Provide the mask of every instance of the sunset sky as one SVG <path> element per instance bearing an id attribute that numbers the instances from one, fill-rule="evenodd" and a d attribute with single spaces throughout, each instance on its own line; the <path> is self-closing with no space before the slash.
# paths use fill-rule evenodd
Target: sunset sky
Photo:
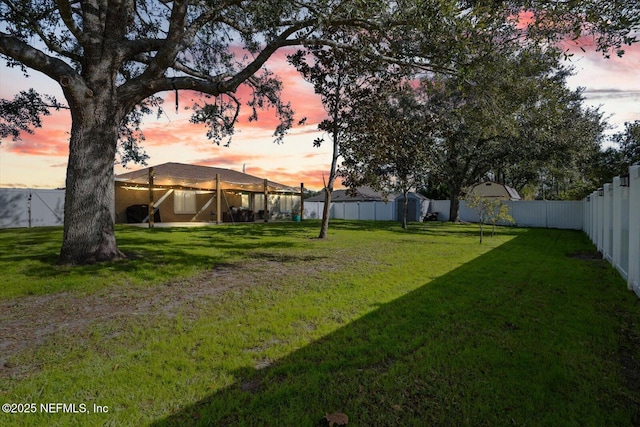
<path id="1" fill-rule="evenodd" d="M 149 156 L 148 166 L 169 162 L 178 162 L 221 167 L 242 171 L 244 164 L 247 173 L 297 187 L 303 181 L 306 187 L 317 190 L 322 187 L 323 174 L 327 175 L 331 159 L 330 144 L 326 143 L 320 148 L 313 148 L 313 140 L 322 134 L 317 131 L 317 124 L 326 116 L 319 98 L 312 89 L 284 60 L 284 52 L 280 52 L 270 60 L 267 66 L 284 80 L 284 98 L 292 103 L 297 119 L 307 117 L 306 125 L 294 127 L 281 145 L 274 144 L 272 135 L 276 125 L 275 118 L 269 111 L 262 112 L 259 121 L 250 123 L 246 119 L 249 111 L 246 107 L 230 147 L 218 146 L 206 139 L 206 127 L 189 123 L 190 113 L 182 108 L 191 104 L 195 94 L 181 91 L 178 101 L 180 108 L 176 114 L 174 93 L 163 93 L 165 114 L 158 120 L 154 116 L 146 119 L 144 129 L 146 140 L 144 147 Z M 5 140 L 0 146 L 0 187 L 56 188 L 64 186 L 67 160 L 70 119 L 69 111 L 59 111 L 45 118 L 42 127 L 32 135 L 24 135 L 20 141 Z M 624 122 L 640 120 L 640 44 L 627 48 L 623 58 L 613 57 L 607 60 L 599 53 L 589 51 L 575 55 L 571 60 L 577 74 L 569 80 L 572 87 L 584 86 L 587 104 L 601 107 L 611 124 L 620 129 Z M 11 98 L 20 91 L 32 87 L 41 92 L 51 94 L 64 101 L 57 83 L 34 71 L 29 79 L 24 78 L 19 70 L 6 68 L 3 63 L 0 67 L 0 98 Z M 128 170 L 116 165 L 116 174 L 144 167 L 131 164 Z"/>

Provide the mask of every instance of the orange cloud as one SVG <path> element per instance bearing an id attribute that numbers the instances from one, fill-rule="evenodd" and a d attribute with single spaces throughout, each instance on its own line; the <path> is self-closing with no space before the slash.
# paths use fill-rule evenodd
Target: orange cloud
<path id="1" fill-rule="evenodd" d="M 236 154 L 226 154 L 222 155 L 198 160 L 192 163 L 205 166 L 211 166 L 227 168 L 236 167 L 247 162 L 251 160 L 263 160 L 263 156 L 256 155 Z"/>
<path id="2" fill-rule="evenodd" d="M 291 186 L 298 186 L 302 183 L 304 183 L 305 188 L 315 189 L 316 190 L 324 187 L 323 180 L 323 175 L 328 180 L 328 170 L 319 169 L 296 171 L 281 168 L 271 169 L 266 169 L 259 167 L 255 167 L 251 168 L 247 168 L 246 172 L 253 175 L 267 178 L 270 180 Z"/>
<path id="3" fill-rule="evenodd" d="M 168 92 L 163 95 L 164 103 L 163 107 L 165 114 L 155 121 L 146 120 L 143 129 L 146 139 L 152 144 L 166 144 L 171 142 L 159 142 L 163 140 L 178 141 L 195 137 L 199 139 L 204 138 L 207 130 L 205 125 L 199 124 L 193 124 L 189 122 L 193 106 L 197 103 L 202 105 L 206 102 L 212 103 L 217 101 L 212 98 L 207 99 L 201 94 L 187 91 L 179 93 L 178 102 L 178 113 L 175 113 L 175 92 Z M 304 81 L 293 67 L 287 67 L 277 74 L 283 81 L 282 99 L 285 103 L 289 102 L 294 112 L 294 128 L 297 128 L 297 122 L 304 117 L 307 125 L 314 125 L 314 132 L 318 123 L 325 119 L 327 115 L 323 107 L 319 96 L 313 92 L 313 87 Z M 280 122 L 273 107 L 257 110 L 258 120 L 248 121 L 253 111 L 247 104 L 252 98 L 252 89 L 246 85 L 241 85 L 233 96 L 241 102 L 240 112 L 236 126 L 236 130 L 254 129 L 261 129 L 267 132 L 266 136 L 270 138 Z M 224 102 L 230 101 L 227 96 L 221 95 Z"/>
<path id="4" fill-rule="evenodd" d="M 319 158 L 326 159 L 326 154 L 324 153 L 311 153 L 304 155 L 305 160 L 306 159 L 317 159 Z"/>
<path id="5" fill-rule="evenodd" d="M 195 142 L 206 141 L 206 128 L 200 124 L 194 124 L 187 121 L 188 119 L 184 118 L 179 120 L 165 121 L 162 120 L 145 124 L 142 129 L 145 137 L 144 146 L 161 146 L 177 144 L 192 144 Z"/>

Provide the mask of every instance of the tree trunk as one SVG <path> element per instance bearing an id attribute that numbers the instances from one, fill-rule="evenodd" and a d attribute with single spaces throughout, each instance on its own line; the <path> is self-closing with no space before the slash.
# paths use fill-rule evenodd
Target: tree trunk
<path id="1" fill-rule="evenodd" d="M 104 110 L 94 109 L 92 117 L 87 118 L 87 108 L 80 119 L 74 116 L 70 141 L 69 159 L 67 171 L 65 198 L 64 235 L 60 256 L 60 264 L 90 264 L 98 262 L 119 259 L 125 257 L 117 248 L 114 230 L 115 214 L 114 162 L 119 128 L 118 121 Z"/>
<path id="2" fill-rule="evenodd" d="M 403 207 L 402 211 L 403 213 L 402 224 L 402 228 L 405 229 L 407 228 L 407 224 L 408 206 L 408 191 L 404 190 L 406 191 L 403 191 Z"/>
<path id="3" fill-rule="evenodd" d="M 325 190 L 325 196 L 323 210 L 323 214 L 320 233 L 318 238 L 323 239 L 327 238 L 328 233 L 329 217 L 330 207 L 331 201 L 332 191 L 329 187 L 325 187 L 324 192 Z"/>
<path id="4" fill-rule="evenodd" d="M 320 232 L 318 239 L 323 239 L 327 238 L 328 234 L 329 219 L 331 198 L 333 190 L 335 179 L 337 164 L 337 155 L 334 155 L 337 151 L 337 146 L 338 145 L 334 144 L 334 154 L 330 172 L 329 181 L 324 190 L 325 192 L 325 200 L 323 210 L 323 215 Z"/>
<path id="5" fill-rule="evenodd" d="M 451 187 L 450 194 L 450 205 L 449 218 L 449 222 L 453 222 L 457 223 L 460 222 L 459 213 L 460 200 L 459 197 L 459 191 Z"/>
<path id="6" fill-rule="evenodd" d="M 325 187 L 325 201 L 323 209 L 323 215 L 320 233 L 318 238 L 323 239 L 327 238 L 328 234 L 329 217 L 331 197 L 333 190 L 337 172 L 337 165 L 339 154 L 339 131 L 336 125 L 334 125 L 334 129 L 332 133 L 333 145 L 332 160 L 328 183 Z M 334 114 L 334 123 L 337 123 L 337 116 Z"/>

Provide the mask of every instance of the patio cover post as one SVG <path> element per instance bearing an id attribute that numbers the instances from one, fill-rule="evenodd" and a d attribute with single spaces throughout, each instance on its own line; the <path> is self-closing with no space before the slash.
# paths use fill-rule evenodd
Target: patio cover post
<path id="1" fill-rule="evenodd" d="M 268 199 L 268 183 L 267 179 L 264 179 L 263 183 L 264 201 L 264 222 L 268 222 L 268 218 L 269 214 L 268 215 L 269 210 Z"/>
<path id="2" fill-rule="evenodd" d="M 216 224 L 220 224 L 221 222 L 221 197 L 220 178 L 220 174 L 216 172 Z"/>
<path id="3" fill-rule="evenodd" d="M 300 205 L 300 220 L 302 221 L 304 218 L 304 183 L 301 183 L 300 186 L 300 198 L 301 196 Z"/>
<path id="4" fill-rule="evenodd" d="M 154 181 L 154 168 L 150 166 L 148 174 L 149 200 L 148 211 L 148 228 L 154 228 L 154 197 L 153 193 Z"/>

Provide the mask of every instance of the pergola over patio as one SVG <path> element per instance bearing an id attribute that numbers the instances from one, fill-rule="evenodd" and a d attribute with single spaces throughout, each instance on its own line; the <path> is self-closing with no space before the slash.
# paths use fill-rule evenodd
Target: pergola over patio
<path id="1" fill-rule="evenodd" d="M 293 200 L 285 197 L 297 196 L 302 200 L 300 196 L 302 188 L 293 187 L 233 170 L 222 168 L 176 163 L 171 162 L 126 173 L 116 176 L 116 210 L 117 222 L 124 222 L 126 210 L 132 206 L 148 206 L 148 215 L 137 222 L 148 222 L 152 225 L 160 206 L 163 205 L 162 217 L 164 221 L 212 221 L 218 223 L 225 221 L 253 221 L 257 211 L 260 219 L 268 220 L 271 216 L 289 213 L 294 204 Z"/>

